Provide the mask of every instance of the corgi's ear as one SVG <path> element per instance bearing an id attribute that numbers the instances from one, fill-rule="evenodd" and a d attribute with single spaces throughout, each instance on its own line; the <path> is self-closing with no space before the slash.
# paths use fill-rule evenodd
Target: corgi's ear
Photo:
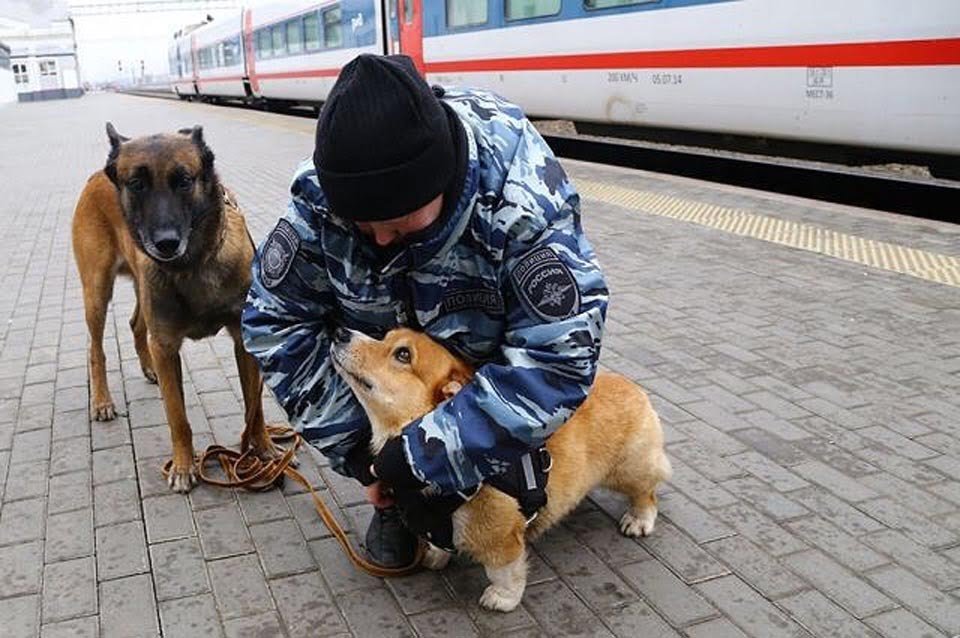
<path id="1" fill-rule="evenodd" d="M 451 380 L 444 385 L 441 389 L 441 394 L 444 400 L 448 399 L 460 391 L 463 387 L 462 382 L 455 380 Z"/>
<path id="2" fill-rule="evenodd" d="M 470 373 L 462 368 L 458 367 L 451 370 L 445 381 L 439 388 L 436 393 L 435 400 L 437 404 L 449 399 L 462 390 L 463 386 L 469 382 Z"/>

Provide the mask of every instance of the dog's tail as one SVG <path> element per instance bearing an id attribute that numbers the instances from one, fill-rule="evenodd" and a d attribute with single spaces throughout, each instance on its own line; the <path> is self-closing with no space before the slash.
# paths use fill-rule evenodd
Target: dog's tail
<path id="1" fill-rule="evenodd" d="M 673 469 L 670 461 L 666 454 L 665 447 L 663 440 L 663 426 L 659 416 L 651 405 L 650 409 L 652 413 L 656 428 L 659 432 L 659 448 L 655 462 L 659 481 L 667 481 L 673 476 Z"/>
<path id="2" fill-rule="evenodd" d="M 659 474 L 659 480 L 663 482 L 670 480 L 673 474 L 673 470 L 672 465 L 664 450 L 661 449 L 658 460 Z"/>

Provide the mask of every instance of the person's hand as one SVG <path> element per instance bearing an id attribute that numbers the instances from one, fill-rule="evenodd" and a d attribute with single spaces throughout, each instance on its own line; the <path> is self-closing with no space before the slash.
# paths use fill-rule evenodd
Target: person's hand
<path id="1" fill-rule="evenodd" d="M 379 480 L 365 487 L 367 500 L 376 508 L 381 509 L 390 507 L 394 505 L 394 500 L 391 493 L 384 483 Z"/>

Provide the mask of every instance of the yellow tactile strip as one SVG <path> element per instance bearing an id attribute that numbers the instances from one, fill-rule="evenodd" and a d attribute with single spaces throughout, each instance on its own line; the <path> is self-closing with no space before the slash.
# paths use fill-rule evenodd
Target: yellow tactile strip
<path id="1" fill-rule="evenodd" d="M 960 258 L 869 239 L 820 227 L 649 191 L 630 189 L 606 183 L 587 180 L 577 180 L 576 184 L 582 196 L 646 213 L 690 222 L 735 234 L 822 254 L 871 267 L 903 274 L 960 288 Z"/>

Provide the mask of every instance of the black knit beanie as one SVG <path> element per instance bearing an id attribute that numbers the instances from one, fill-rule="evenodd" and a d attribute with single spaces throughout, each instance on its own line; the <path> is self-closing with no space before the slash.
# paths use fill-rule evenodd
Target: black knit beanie
<path id="1" fill-rule="evenodd" d="M 400 55 L 382 56 L 366 54 L 357 57 L 343 68 L 320 114 L 317 127 L 314 161 L 320 183 L 332 213 L 339 217 L 355 221 L 381 221 L 397 218 L 417 210 L 442 193 L 452 178 L 455 168 L 454 146 L 447 118 L 439 100 L 418 72 L 409 57 Z"/>

